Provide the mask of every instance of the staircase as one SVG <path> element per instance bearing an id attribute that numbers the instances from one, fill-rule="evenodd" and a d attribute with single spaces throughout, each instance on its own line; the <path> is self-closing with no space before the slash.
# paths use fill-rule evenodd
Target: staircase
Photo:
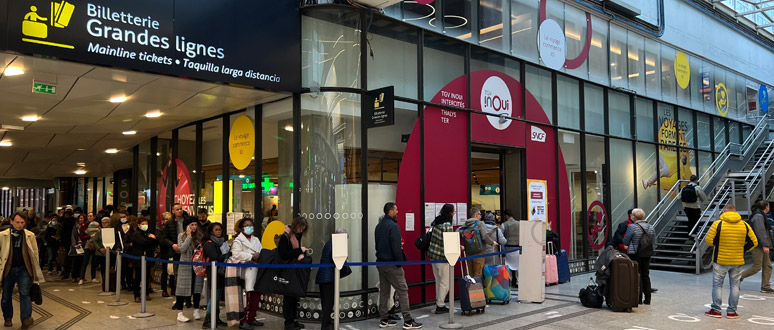
<path id="1" fill-rule="evenodd" d="M 711 265 L 712 248 L 702 241 L 713 222 L 718 219 L 724 206 L 729 203 L 733 203 L 743 218 L 749 216 L 752 203 L 773 193 L 774 182 L 770 180 L 774 167 L 774 140 L 769 140 L 769 125 L 767 117 L 763 117 L 743 144 L 729 144 L 699 178 L 699 184 L 707 195 L 707 199 L 702 205 L 702 215 L 696 225 L 689 229 L 688 220 L 682 210 L 682 204 L 679 197 L 680 190 L 688 181 L 682 180 L 676 183 L 648 216 L 646 220 L 654 226 L 656 233 L 654 254 L 651 260 L 651 267 L 657 269 L 694 272 L 698 274 L 709 269 Z"/>

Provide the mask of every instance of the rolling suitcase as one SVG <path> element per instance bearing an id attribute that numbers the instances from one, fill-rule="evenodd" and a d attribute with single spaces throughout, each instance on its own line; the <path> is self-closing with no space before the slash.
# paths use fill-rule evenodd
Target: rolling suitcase
<path id="1" fill-rule="evenodd" d="M 547 242 L 549 249 L 546 251 L 548 252 L 545 258 L 545 276 L 546 286 L 554 284 L 558 284 L 558 280 L 557 261 L 556 255 L 553 253 L 554 249 L 552 242 Z"/>
<path id="2" fill-rule="evenodd" d="M 494 300 L 500 301 L 504 304 L 508 304 L 511 300 L 510 283 L 510 275 L 507 267 L 501 264 L 502 265 L 486 265 L 483 270 L 484 281 L 483 281 L 485 297 L 487 302 Z M 502 255 L 500 255 L 500 260 L 502 264 L 504 260 Z"/>
<path id="3" fill-rule="evenodd" d="M 466 273 L 466 266 L 467 262 L 462 262 L 463 276 L 459 282 L 459 290 L 461 314 L 463 315 L 467 314 L 471 316 L 473 312 L 483 313 L 485 312 L 486 302 L 482 280 L 478 277 L 469 277 L 469 269 Z"/>
<path id="4" fill-rule="evenodd" d="M 623 256 L 617 256 L 610 264 L 610 279 L 608 280 L 606 301 L 608 306 L 615 312 L 631 312 L 631 309 L 637 307 L 640 294 L 640 276 L 638 270 L 638 264 L 627 257 Z"/>
<path id="5" fill-rule="evenodd" d="M 557 254 L 557 259 L 558 283 L 564 283 L 569 282 L 571 277 L 568 259 L 567 253 L 563 248 L 558 256 Z"/>

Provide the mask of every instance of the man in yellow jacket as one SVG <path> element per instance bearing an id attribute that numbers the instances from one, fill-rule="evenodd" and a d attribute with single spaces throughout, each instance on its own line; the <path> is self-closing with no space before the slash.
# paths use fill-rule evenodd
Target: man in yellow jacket
<path id="1" fill-rule="evenodd" d="M 735 206 L 730 204 L 725 206 L 719 220 L 713 223 L 705 239 L 707 244 L 715 247 L 714 255 L 712 300 L 711 310 L 705 313 L 707 317 L 722 318 L 721 308 L 722 300 L 721 296 L 723 283 L 727 272 L 730 279 L 730 291 L 726 318 L 735 319 L 739 318 L 737 311 L 741 276 L 745 262 L 744 260 L 745 246 L 747 240 L 752 241 L 752 247 L 748 247 L 747 251 L 757 246 L 757 239 L 753 231 L 736 211 Z"/>

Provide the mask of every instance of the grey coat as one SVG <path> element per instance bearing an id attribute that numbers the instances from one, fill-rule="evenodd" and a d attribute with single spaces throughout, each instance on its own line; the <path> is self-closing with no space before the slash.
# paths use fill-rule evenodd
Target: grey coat
<path id="1" fill-rule="evenodd" d="M 193 266 L 187 265 L 179 265 L 176 271 L 176 291 L 175 295 L 185 297 L 192 296 L 192 288 L 195 280 L 195 286 L 193 289 L 193 293 L 198 294 L 202 294 L 203 282 L 204 276 L 196 276 L 193 272 Z M 189 236 L 183 239 L 184 232 L 179 234 L 178 235 L 178 246 L 181 254 L 180 261 L 190 262 L 197 246 L 194 246 L 192 237 Z"/>
<path id="2" fill-rule="evenodd" d="M 507 241 L 507 245 L 519 245 L 520 223 L 516 219 L 512 218 L 502 223 L 502 230 L 505 237 Z"/>
<path id="3" fill-rule="evenodd" d="M 759 211 L 754 213 L 754 214 L 750 220 L 750 224 L 758 240 L 758 247 L 760 248 L 767 247 L 772 248 L 772 241 L 767 228 L 766 223 L 768 220 L 762 212 Z"/>
<path id="4" fill-rule="evenodd" d="M 627 253 L 631 255 L 637 253 L 641 237 L 645 230 L 650 237 L 652 242 L 655 242 L 655 232 L 652 226 L 644 220 L 640 220 L 631 225 L 628 226 L 626 233 L 624 237 L 623 244 L 628 246 Z M 641 230 L 640 225 L 642 228 Z"/>

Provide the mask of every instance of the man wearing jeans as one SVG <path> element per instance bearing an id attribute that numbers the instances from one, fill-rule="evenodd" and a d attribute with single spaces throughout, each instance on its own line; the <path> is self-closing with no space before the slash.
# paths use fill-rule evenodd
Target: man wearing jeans
<path id="1" fill-rule="evenodd" d="M 729 204 L 725 206 L 719 220 L 713 223 L 705 239 L 706 244 L 714 246 L 713 282 L 711 311 L 705 312 L 706 316 L 717 318 L 721 318 L 722 287 L 727 273 L 730 278 L 730 289 L 727 313 L 727 318 L 732 319 L 740 318 L 737 309 L 740 286 L 740 280 L 744 265 L 745 242 L 748 237 L 753 243 L 752 249 L 757 245 L 757 239 L 752 229 L 743 221 L 733 205 Z"/>
<path id="2" fill-rule="evenodd" d="M 418 329 L 423 326 L 412 319 L 410 314 L 408 294 L 408 287 L 405 278 L 404 272 L 401 266 L 386 265 L 384 266 L 377 266 L 379 277 L 379 304 L 380 322 L 379 327 L 383 328 L 396 326 L 397 322 L 388 318 L 388 307 L 387 303 L 390 298 L 390 287 L 394 288 L 399 300 L 399 305 L 404 321 L 403 329 Z M 376 262 L 401 262 L 405 260 L 402 246 L 402 242 L 399 228 L 395 219 L 398 213 L 397 205 L 390 202 L 385 204 L 383 211 L 385 214 L 378 224 L 375 229 L 375 236 Z"/>
<path id="3" fill-rule="evenodd" d="M 14 286 L 18 285 L 20 305 L 20 316 L 22 323 L 21 329 L 27 329 L 33 325 L 30 291 L 32 284 L 44 282 L 44 278 L 41 270 L 37 244 L 35 234 L 30 231 L 24 229 L 28 221 L 28 216 L 26 212 L 17 212 L 11 219 L 11 228 L 0 233 L 0 274 L 2 274 L 2 286 L 3 290 L 1 304 L 5 327 L 12 327 L 13 309 L 13 301 L 12 297 Z"/>

